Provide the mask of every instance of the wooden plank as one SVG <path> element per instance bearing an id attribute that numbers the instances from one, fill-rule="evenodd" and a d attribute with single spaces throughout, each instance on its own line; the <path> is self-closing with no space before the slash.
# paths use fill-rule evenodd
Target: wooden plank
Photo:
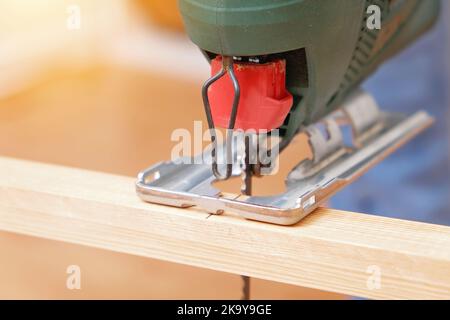
<path id="1" fill-rule="evenodd" d="M 148 204 L 139 201 L 134 192 L 134 179 L 125 177 L 5 158 L 0 158 L 0 229 L 8 231 L 63 241 L 201 267 L 319 289 L 370 298 L 450 298 L 450 227 L 439 226 L 326 209 L 321 209 L 294 227 L 284 227 L 243 220 L 232 215 L 212 216 L 194 209 L 180 209 Z"/>

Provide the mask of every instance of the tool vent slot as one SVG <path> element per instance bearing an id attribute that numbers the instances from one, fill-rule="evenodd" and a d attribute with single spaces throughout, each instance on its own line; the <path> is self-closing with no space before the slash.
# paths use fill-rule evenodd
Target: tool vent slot
<path id="1" fill-rule="evenodd" d="M 364 10 L 363 19 L 361 24 L 361 28 L 358 40 L 352 58 L 336 93 L 332 96 L 327 104 L 327 108 L 332 108 L 335 102 L 339 100 L 340 96 L 360 81 L 363 75 L 363 72 L 365 68 L 370 62 L 375 53 L 374 49 L 378 36 L 380 30 L 375 29 L 371 31 L 367 26 L 367 20 L 368 18 L 367 11 L 370 5 L 376 5 L 380 7 L 382 13 L 381 17 L 382 23 L 388 12 L 389 8 L 390 0 L 367 0 Z"/>

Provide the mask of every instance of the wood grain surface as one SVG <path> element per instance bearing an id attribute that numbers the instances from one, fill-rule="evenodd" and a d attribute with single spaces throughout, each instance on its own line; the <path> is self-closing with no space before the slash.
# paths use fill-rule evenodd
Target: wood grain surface
<path id="1" fill-rule="evenodd" d="M 4 158 L 0 158 L 0 229 L 7 231 L 79 244 L 189 265 L 285 283 L 370 298 L 409 299 L 450 299 L 450 227 L 440 226 L 326 209 L 320 209 L 300 223 L 292 227 L 276 226 L 247 220 L 231 215 L 213 216 L 194 208 L 182 209 L 144 203 L 137 199 L 133 186 L 136 179 L 126 177 Z"/>

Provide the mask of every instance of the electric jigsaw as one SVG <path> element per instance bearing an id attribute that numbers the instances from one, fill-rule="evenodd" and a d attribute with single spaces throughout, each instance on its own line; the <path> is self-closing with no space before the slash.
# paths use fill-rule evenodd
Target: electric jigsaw
<path id="1" fill-rule="evenodd" d="M 199 48 L 211 65 L 211 77 L 202 87 L 202 95 L 212 143 L 209 150 L 189 162 L 171 161 L 157 164 L 139 174 L 137 185 L 138 195 L 145 201 L 179 207 L 198 206 L 214 214 L 233 212 L 249 219 L 284 225 L 294 224 L 310 213 L 340 189 L 351 182 L 430 125 L 433 120 L 426 112 L 421 111 L 409 116 L 381 111 L 372 97 L 359 88 L 360 84 L 384 62 L 410 44 L 432 26 L 439 12 L 439 0 L 222 0 L 178 0 L 188 35 Z M 284 193 L 264 197 L 251 195 L 251 177 L 274 173 L 274 154 L 283 151 L 298 134 L 307 134 L 313 157 L 302 159 L 286 178 L 286 189 Z M 242 196 L 226 196 L 211 185 L 216 181 L 229 179 L 236 176 L 243 176 Z M 217 136 L 219 127 L 226 130 L 226 138 L 220 142 Z M 350 128 L 352 137 L 349 143 L 345 137 L 345 128 Z M 278 143 L 267 143 L 276 134 Z"/>

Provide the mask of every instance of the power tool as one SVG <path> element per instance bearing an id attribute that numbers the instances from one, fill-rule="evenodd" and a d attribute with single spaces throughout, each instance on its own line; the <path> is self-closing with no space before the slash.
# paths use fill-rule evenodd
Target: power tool
<path id="1" fill-rule="evenodd" d="M 170 161 L 157 164 L 139 173 L 137 185 L 138 194 L 145 201 L 179 207 L 198 206 L 213 214 L 233 212 L 249 219 L 284 225 L 295 224 L 319 206 L 340 189 L 351 182 L 430 125 L 433 120 L 424 110 L 409 116 L 381 111 L 373 97 L 360 89 L 360 84 L 384 62 L 409 45 L 432 26 L 439 13 L 439 0 L 179 0 L 179 6 L 188 34 L 211 64 L 211 77 L 202 88 L 202 95 L 212 143 L 209 150 L 186 161 Z M 307 134 L 313 157 L 300 162 L 286 178 L 286 189 L 284 193 L 267 196 L 251 196 L 251 176 L 273 174 L 275 166 L 274 155 L 284 150 L 298 134 Z M 241 195 L 228 196 L 212 186 L 212 182 L 242 175 L 244 183 Z M 224 128 L 227 132 L 225 141 L 218 141 L 218 128 Z M 276 135 L 280 143 L 266 143 Z M 349 127 L 351 132 L 350 143 L 346 137 L 345 132 Z"/>

